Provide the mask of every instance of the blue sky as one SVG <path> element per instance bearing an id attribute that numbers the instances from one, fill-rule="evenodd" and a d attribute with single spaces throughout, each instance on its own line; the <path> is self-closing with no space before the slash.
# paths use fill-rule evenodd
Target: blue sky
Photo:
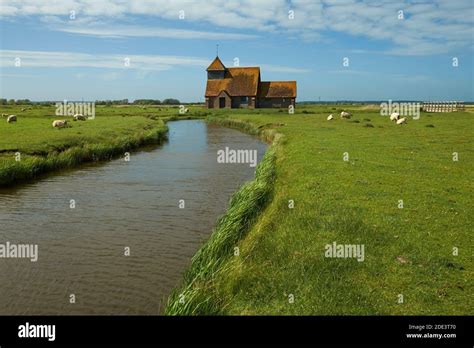
<path id="1" fill-rule="evenodd" d="M 0 97 L 5 98 L 40 100 L 152 99 L 177 98 L 184 102 L 203 101 L 206 79 L 205 69 L 215 56 L 217 43 L 220 57 L 227 66 L 234 66 L 234 57 L 239 59 L 240 66 L 261 66 L 262 80 L 297 80 L 299 100 L 394 100 L 401 99 L 474 101 L 474 0 L 438 1 L 274 0 L 204 1 L 182 0 L 165 1 L 99 0 L 2 0 L 0 7 L 1 41 L 0 50 Z M 349 66 L 343 66 L 343 58 L 348 58 Z M 15 58 L 20 58 L 20 66 L 15 66 Z M 454 57 L 458 62 L 458 67 L 453 66 Z M 125 66 L 128 57 L 130 64 Z"/>

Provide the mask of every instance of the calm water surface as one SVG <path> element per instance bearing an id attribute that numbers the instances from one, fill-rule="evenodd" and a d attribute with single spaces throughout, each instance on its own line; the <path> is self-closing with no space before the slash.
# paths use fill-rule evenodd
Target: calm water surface
<path id="1" fill-rule="evenodd" d="M 120 159 L 98 165 L 88 165 L 76 170 L 59 173 L 36 182 L 11 189 L 0 189 L 0 244 L 11 243 L 38 244 L 39 254 L 37 263 L 26 259 L 0 258 L 0 314 L 159 314 L 168 294 L 181 280 L 183 273 L 197 249 L 209 236 L 218 216 L 225 212 L 230 195 L 243 183 L 253 178 L 255 169 L 246 164 L 219 164 L 216 159 L 218 149 L 257 149 L 259 162 L 267 146 L 257 139 L 237 131 L 192 120 L 169 123 L 169 141 L 162 146 L 131 154 L 130 163 Z M 75 294 L 76 304 L 69 304 L 70 294 Z M 76 209 L 70 209 L 70 199 L 75 199 Z M 177 207 L 182 199 L 186 202 L 184 210 Z M 130 256 L 124 256 L 125 247 L 130 247 Z"/>

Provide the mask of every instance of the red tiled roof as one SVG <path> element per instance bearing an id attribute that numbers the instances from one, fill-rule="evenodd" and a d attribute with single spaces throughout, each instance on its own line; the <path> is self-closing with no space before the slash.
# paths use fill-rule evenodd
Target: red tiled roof
<path id="1" fill-rule="evenodd" d="M 231 96 L 256 96 L 260 78 L 260 69 L 257 67 L 238 67 L 234 68 L 227 68 L 224 79 L 208 79 L 207 82 L 205 97 L 217 96 L 223 90 L 227 92 Z"/>
<path id="2" fill-rule="evenodd" d="M 264 98 L 281 97 L 296 98 L 296 81 L 272 81 L 268 82 L 262 81 L 259 86 L 258 93 L 258 97 Z"/>
<path id="3" fill-rule="evenodd" d="M 225 70 L 225 67 L 221 60 L 220 61 L 219 57 L 216 57 L 212 63 L 209 66 L 206 70 L 208 71 L 211 70 L 217 71 L 220 70 Z"/>

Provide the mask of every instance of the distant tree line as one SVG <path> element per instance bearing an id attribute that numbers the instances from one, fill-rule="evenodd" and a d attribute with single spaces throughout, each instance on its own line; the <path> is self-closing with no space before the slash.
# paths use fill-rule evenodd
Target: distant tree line
<path id="1" fill-rule="evenodd" d="M 7 100 L 6 98 L 0 98 L 0 105 L 22 105 L 34 104 L 36 102 L 32 102 L 28 99 L 17 99 L 19 100 L 11 99 Z"/>
<path id="2" fill-rule="evenodd" d="M 121 100 L 97 100 L 95 101 L 95 105 L 124 105 L 129 104 L 129 103 L 128 99 L 125 99 Z"/>
<path id="3" fill-rule="evenodd" d="M 95 103 L 97 105 L 152 105 L 179 105 L 180 103 L 179 99 L 168 98 L 161 101 L 157 99 L 137 99 L 130 103 L 128 99 L 118 100 L 96 100 Z"/>
<path id="4" fill-rule="evenodd" d="M 138 99 L 134 100 L 133 104 L 142 105 L 179 105 L 180 103 L 181 102 L 177 99 L 171 98 L 167 98 L 162 101 L 153 99 Z"/>
<path id="5" fill-rule="evenodd" d="M 56 102 L 52 101 L 31 101 L 28 99 L 16 99 L 18 100 L 12 99 L 0 98 L 0 105 L 55 105 Z"/>
<path id="6" fill-rule="evenodd" d="M 127 104 L 136 105 L 178 105 L 182 103 L 177 99 L 172 98 L 168 98 L 161 101 L 157 99 L 137 99 L 130 103 L 128 99 L 116 100 L 96 100 L 95 103 L 97 105 L 129 105 Z M 19 100 L 12 99 L 0 98 L 0 105 L 55 105 L 57 101 L 38 101 L 40 102 L 31 101 L 28 99 L 17 99 Z"/>

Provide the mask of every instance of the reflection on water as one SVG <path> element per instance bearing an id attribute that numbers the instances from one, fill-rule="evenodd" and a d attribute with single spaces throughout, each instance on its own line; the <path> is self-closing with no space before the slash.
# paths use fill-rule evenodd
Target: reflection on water
<path id="1" fill-rule="evenodd" d="M 130 163 L 120 159 L 105 164 L 85 166 L 77 170 L 60 173 L 37 182 L 10 189 L 0 189 L 0 244 L 11 243 L 38 244 L 39 256 L 37 263 L 26 259 L 0 258 L 0 314 L 158 314 L 168 294 L 178 284 L 192 256 L 209 235 L 218 216 L 224 212 L 231 194 L 245 181 L 252 179 L 255 169 L 243 164 L 217 164 L 216 152 L 226 146 L 235 149 L 257 149 L 259 161 L 267 147 L 259 140 L 237 131 L 207 124 L 201 121 L 169 122 L 169 141 L 160 147 L 132 154 Z M 76 303 L 70 305 L 70 293 L 75 295 Z M 184 199 L 185 209 L 179 209 L 179 201 Z M 124 256 L 126 246 L 130 248 L 130 256 Z M 75 209 L 70 208 L 71 199 L 75 201 Z"/>

